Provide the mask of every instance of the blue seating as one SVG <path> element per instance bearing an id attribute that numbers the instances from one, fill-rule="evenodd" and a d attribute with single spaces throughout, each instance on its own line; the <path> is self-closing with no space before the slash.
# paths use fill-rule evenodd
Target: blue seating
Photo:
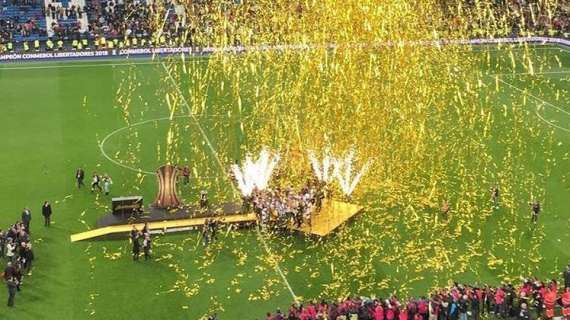
<path id="1" fill-rule="evenodd" d="M 46 21 L 42 11 L 43 2 L 39 1 L 36 7 L 27 6 L 23 5 L 13 5 L 9 4 L 5 7 L 4 5 L 0 6 L 0 19 L 4 19 L 8 18 L 12 19 L 18 16 L 18 23 L 23 23 L 33 18 L 37 22 L 39 29 L 46 29 Z M 24 37 L 18 32 L 13 32 L 13 38 L 16 42 L 27 41 L 33 41 L 37 39 L 43 40 L 48 38 L 37 33 L 32 33 L 29 37 Z"/>

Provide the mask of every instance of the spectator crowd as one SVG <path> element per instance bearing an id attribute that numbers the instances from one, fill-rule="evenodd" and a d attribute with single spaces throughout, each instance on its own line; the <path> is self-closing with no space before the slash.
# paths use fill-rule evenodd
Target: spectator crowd
<path id="1" fill-rule="evenodd" d="M 30 233 L 30 228 L 32 217 L 30 209 L 24 208 L 21 216 L 21 220 L 13 224 L 5 231 L 0 230 L 0 257 L 5 258 L 6 264 L 2 276 L 7 286 L 9 295 L 8 300 L 8 306 L 13 308 L 16 294 L 20 290 L 24 280 L 24 276 L 32 276 L 32 265 L 34 258 Z M 46 201 L 43 206 L 50 205 Z M 51 206 L 49 210 L 49 215 L 51 215 Z M 42 208 L 42 214 L 46 210 Z M 44 216 L 47 222 L 48 217 Z"/>

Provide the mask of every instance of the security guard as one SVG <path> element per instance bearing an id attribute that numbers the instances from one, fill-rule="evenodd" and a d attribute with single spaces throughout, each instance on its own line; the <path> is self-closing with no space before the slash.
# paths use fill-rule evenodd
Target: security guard
<path id="1" fill-rule="evenodd" d="M 82 47 L 86 49 L 89 49 L 89 46 L 88 39 L 84 38 L 81 41 Z"/>
<path id="2" fill-rule="evenodd" d="M 46 50 L 49 51 L 53 51 L 54 47 L 54 44 L 52 40 L 50 39 L 52 38 L 48 38 L 47 42 L 46 43 Z"/>
<path id="3" fill-rule="evenodd" d="M 23 46 L 24 52 L 28 52 L 30 49 L 29 45 L 27 41 L 24 41 Z"/>
<path id="4" fill-rule="evenodd" d="M 78 46 L 78 40 L 76 39 L 75 38 L 72 42 L 72 48 L 75 50 L 77 50 Z"/>
<path id="5" fill-rule="evenodd" d="M 64 43 L 62 39 L 59 39 L 57 42 L 57 47 L 58 51 L 59 51 L 63 50 L 64 46 Z"/>
<path id="6" fill-rule="evenodd" d="M 8 42 L 6 46 L 8 51 L 11 52 L 13 52 L 14 49 L 13 44 L 11 41 L 9 42 Z"/>
<path id="7" fill-rule="evenodd" d="M 136 48 L 137 46 L 138 48 L 138 39 L 137 37 L 133 37 L 132 42 L 132 47 Z"/>
<path id="8" fill-rule="evenodd" d="M 34 42 L 34 48 L 36 52 L 39 52 L 40 50 L 40 43 L 39 39 L 36 39 Z"/>

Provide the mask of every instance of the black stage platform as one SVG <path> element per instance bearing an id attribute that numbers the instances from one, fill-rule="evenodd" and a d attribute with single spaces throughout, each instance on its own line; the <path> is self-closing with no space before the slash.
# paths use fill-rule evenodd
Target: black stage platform
<path id="1" fill-rule="evenodd" d="M 110 213 L 98 219 L 96 224 L 97 228 L 119 225 L 138 223 L 152 222 L 196 218 L 210 217 L 214 218 L 219 217 L 225 217 L 233 215 L 243 214 L 242 206 L 234 203 L 224 203 L 220 205 L 210 205 L 207 209 L 203 209 L 198 206 L 183 206 L 185 207 L 170 210 L 152 207 L 144 208 L 146 209 L 143 213 L 136 215 L 119 215 Z"/>

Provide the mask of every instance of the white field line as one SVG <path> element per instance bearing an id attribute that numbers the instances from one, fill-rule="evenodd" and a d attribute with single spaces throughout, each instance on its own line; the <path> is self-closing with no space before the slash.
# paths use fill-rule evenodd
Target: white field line
<path id="1" fill-rule="evenodd" d="M 511 84 L 500 79 L 497 79 L 501 82 L 518 91 L 527 95 L 535 100 L 535 101 L 543 103 L 545 105 L 553 107 L 558 110 L 570 115 L 570 113 L 552 104 L 525 91 Z M 539 119 L 548 125 L 558 129 L 566 132 L 570 132 L 570 129 L 562 127 L 547 120 L 542 116 L 539 113 L 539 105 L 537 102 L 536 106 L 535 113 Z"/>
<path id="2" fill-rule="evenodd" d="M 169 70 L 163 62 L 162 67 L 166 72 L 169 79 L 176 90 L 181 97 L 182 101 L 184 104 L 191 117 L 195 123 L 206 142 L 210 150 L 215 157 L 219 165 L 222 172 L 227 172 L 217 152 L 211 143 L 208 137 L 199 122 L 194 115 L 185 97 L 180 90 L 178 85 L 172 76 Z M 297 296 L 294 292 L 289 282 L 276 260 L 273 265 L 280 276 L 284 284 L 293 298 L 296 303 L 297 301 Z M 257 231 L 258 237 L 263 245 L 266 252 L 271 258 L 273 255 L 263 236 L 260 231 L 259 227 L 256 227 Z M 230 183 L 235 193 L 239 194 L 239 192 L 230 178 Z"/>
<path id="3" fill-rule="evenodd" d="M 145 120 L 123 127 L 117 129 L 111 132 L 104 137 L 99 144 L 99 149 L 102 155 L 109 161 L 116 165 L 129 170 L 139 173 L 149 175 L 156 175 L 156 173 L 151 171 L 147 171 L 140 168 L 136 168 L 125 164 L 119 160 L 115 159 L 108 154 L 105 149 L 105 145 L 110 138 L 119 133 L 128 129 L 147 124 L 153 122 L 162 121 L 166 121 L 178 118 L 189 118 L 191 115 L 182 115 L 178 116 L 173 116 L 173 118 L 167 117 L 158 118 Z M 191 177 L 191 179 L 213 179 L 218 177 L 210 176 L 203 176 L 199 177 Z"/>
<path id="4" fill-rule="evenodd" d="M 9 70 L 25 70 L 48 69 L 71 68 L 87 68 L 110 67 L 124 67 L 140 65 L 158 65 L 162 63 L 158 61 L 150 61 L 132 62 L 128 61 L 120 62 L 116 62 L 120 59 L 106 59 L 104 60 L 90 60 L 93 61 L 100 61 L 101 63 L 96 63 L 89 64 L 80 62 L 72 64 L 65 65 L 59 64 L 39 66 L 38 65 L 6 66 L 0 65 L 0 71 Z M 207 62 L 209 57 L 205 56 L 191 56 L 186 59 L 189 60 L 197 60 L 201 62 Z M 104 63 L 111 61 L 116 63 Z M 142 60 L 147 58 L 136 58 Z"/>
<path id="5" fill-rule="evenodd" d="M 535 113 L 539 119 L 540 119 L 544 122 L 551 126 L 556 128 L 570 133 L 570 129 L 559 126 L 545 119 L 539 114 L 538 109 L 539 111 L 538 104 L 537 107 L 535 111 Z"/>
<path id="6" fill-rule="evenodd" d="M 195 125 L 198 129 L 203 137 L 210 150 L 214 156 L 222 172 L 228 172 L 221 160 L 218 154 L 210 140 L 205 131 L 196 117 L 188 103 L 185 97 L 181 91 L 178 85 L 172 76 L 166 65 L 162 61 L 161 65 L 166 72 L 169 80 L 174 88 L 180 96 L 185 107 L 187 109 L 189 118 L 193 121 Z M 233 186 L 231 179 L 230 181 L 231 185 Z M 235 188 L 234 186 L 234 191 L 236 191 Z"/>
<path id="7" fill-rule="evenodd" d="M 518 72 L 510 73 L 503 73 L 489 74 L 489 76 L 508 76 L 527 75 L 541 75 L 560 74 L 570 74 L 570 69 L 563 69 L 559 71 L 552 71 L 538 72 L 530 73 L 526 72 L 522 72 L 516 73 Z"/>
<path id="8" fill-rule="evenodd" d="M 98 67 L 140 65 L 147 65 L 160 64 L 161 62 L 152 61 L 148 62 L 119 63 L 107 64 L 80 64 L 82 63 L 67 65 L 30 66 L 3 67 L 0 63 L 0 70 L 24 70 L 45 69 L 68 68 Z M 535 43 L 534 46 L 529 49 L 532 50 L 556 50 L 570 53 L 570 50 L 554 43 Z M 502 49 L 492 48 L 492 46 L 497 46 L 497 43 L 490 43 L 488 44 L 459 44 L 462 45 L 471 46 L 477 49 L 473 51 L 503 51 Z M 291 46 L 281 46 L 267 47 L 268 50 L 281 50 L 285 49 L 298 50 L 303 50 L 310 49 L 311 46 L 300 45 L 298 46 L 293 45 Z M 210 55 L 206 54 L 207 55 L 190 55 L 188 59 L 208 59 Z M 510 47 L 511 50 L 522 50 L 527 48 L 519 45 Z M 118 61 L 115 59 L 102 59 L 100 60 L 89 60 L 92 61 Z M 134 59 L 144 59 L 144 57 L 138 57 Z M 505 45 L 513 45 L 510 43 L 505 43 Z M 40 61 L 33 63 L 42 63 Z M 86 60 L 77 60 L 80 61 L 88 61 Z"/>
<path id="9" fill-rule="evenodd" d="M 534 99 L 543 103 L 546 105 L 554 108 L 565 114 L 570 115 L 570 112 L 563 109 L 553 104 L 535 96 L 503 80 L 499 78 L 497 78 L 498 81 L 505 84 L 514 89 L 533 98 Z"/>
<path id="10" fill-rule="evenodd" d="M 527 47 L 520 46 L 508 47 L 503 48 L 505 49 L 491 48 L 498 46 L 495 44 L 490 44 L 487 48 L 483 46 L 479 47 L 476 45 L 471 46 L 476 52 L 501 52 L 509 50 L 520 50 L 527 49 Z M 558 46 L 554 44 L 546 44 L 542 45 L 536 43 L 534 47 L 528 47 L 528 51 L 537 50 L 554 50 L 566 52 L 570 53 L 570 50 L 564 47 Z"/>

